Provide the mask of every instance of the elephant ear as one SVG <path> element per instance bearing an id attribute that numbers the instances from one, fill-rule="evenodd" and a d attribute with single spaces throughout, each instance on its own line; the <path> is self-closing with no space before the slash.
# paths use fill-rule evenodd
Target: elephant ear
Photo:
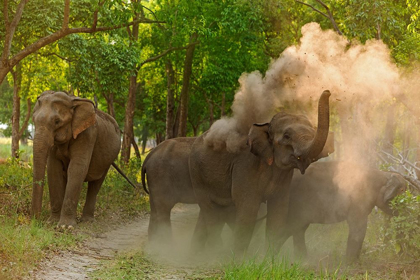
<path id="1" fill-rule="evenodd" d="M 96 123 L 96 115 L 95 108 L 93 102 L 87 99 L 77 98 L 73 102 L 73 106 L 74 110 L 72 122 L 72 128 L 73 138 L 76 139 L 78 135 Z"/>
<path id="2" fill-rule="evenodd" d="M 254 124 L 249 131 L 247 143 L 250 147 L 250 151 L 255 155 L 261 158 L 270 166 L 273 162 L 273 151 L 269 134 L 269 123 L 265 123 L 263 124 Z"/>
<path id="3" fill-rule="evenodd" d="M 316 159 L 317 160 L 321 158 L 327 157 L 335 151 L 334 144 L 334 132 L 329 132 L 328 135 L 326 142 L 323 149 Z"/>

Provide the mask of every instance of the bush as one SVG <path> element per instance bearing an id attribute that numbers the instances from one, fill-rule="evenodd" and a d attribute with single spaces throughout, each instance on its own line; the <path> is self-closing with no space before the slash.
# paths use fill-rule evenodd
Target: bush
<path id="1" fill-rule="evenodd" d="M 406 191 L 406 192 L 396 197 L 391 203 L 391 209 L 398 211 L 398 215 L 391 218 L 388 228 L 385 231 L 385 237 L 390 238 L 390 242 L 394 251 L 400 255 L 410 257 L 416 259 L 420 259 L 420 196 L 413 195 L 410 191 Z"/>

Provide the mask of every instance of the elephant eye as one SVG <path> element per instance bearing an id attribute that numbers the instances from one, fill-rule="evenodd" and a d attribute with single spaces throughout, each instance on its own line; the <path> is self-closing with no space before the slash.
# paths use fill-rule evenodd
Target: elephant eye
<path id="1" fill-rule="evenodd" d="M 55 122 L 55 125 L 58 125 L 60 123 L 60 119 L 58 118 L 56 118 L 54 122 Z"/>
<path id="2" fill-rule="evenodd" d="M 290 140 L 291 139 L 290 135 L 286 134 L 284 134 L 283 137 L 285 140 Z"/>

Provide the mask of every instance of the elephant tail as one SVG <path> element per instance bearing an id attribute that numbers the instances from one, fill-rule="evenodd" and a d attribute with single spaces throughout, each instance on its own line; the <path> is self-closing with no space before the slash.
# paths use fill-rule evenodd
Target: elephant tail
<path id="1" fill-rule="evenodd" d="M 112 165 L 128 182 L 131 185 L 135 188 L 137 188 L 137 185 L 130 180 L 118 166 L 113 162 Z"/>
<path id="2" fill-rule="evenodd" d="M 142 185 L 144 190 L 148 195 L 149 193 L 148 189 L 147 191 L 145 176 L 146 178 L 146 168 L 145 163 L 147 162 L 144 162 L 142 166 L 141 175 Z"/>

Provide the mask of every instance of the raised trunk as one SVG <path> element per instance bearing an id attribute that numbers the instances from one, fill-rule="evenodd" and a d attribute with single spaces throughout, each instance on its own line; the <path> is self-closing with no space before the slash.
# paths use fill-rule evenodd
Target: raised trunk
<path id="1" fill-rule="evenodd" d="M 308 159 L 311 161 L 315 161 L 323 149 L 327 139 L 329 131 L 329 98 L 331 94 L 327 89 L 322 94 L 319 100 L 318 107 L 318 128 L 314 139 L 308 151 Z"/>
<path id="2" fill-rule="evenodd" d="M 48 155 L 50 149 L 53 144 L 53 136 L 45 129 L 41 128 L 36 130 L 35 135 L 33 143 L 33 181 L 32 204 L 31 216 L 34 217 L 39 218 L 41 212 L 42 206 L 42 201 L 44 181 L 46 167 Z"/>

